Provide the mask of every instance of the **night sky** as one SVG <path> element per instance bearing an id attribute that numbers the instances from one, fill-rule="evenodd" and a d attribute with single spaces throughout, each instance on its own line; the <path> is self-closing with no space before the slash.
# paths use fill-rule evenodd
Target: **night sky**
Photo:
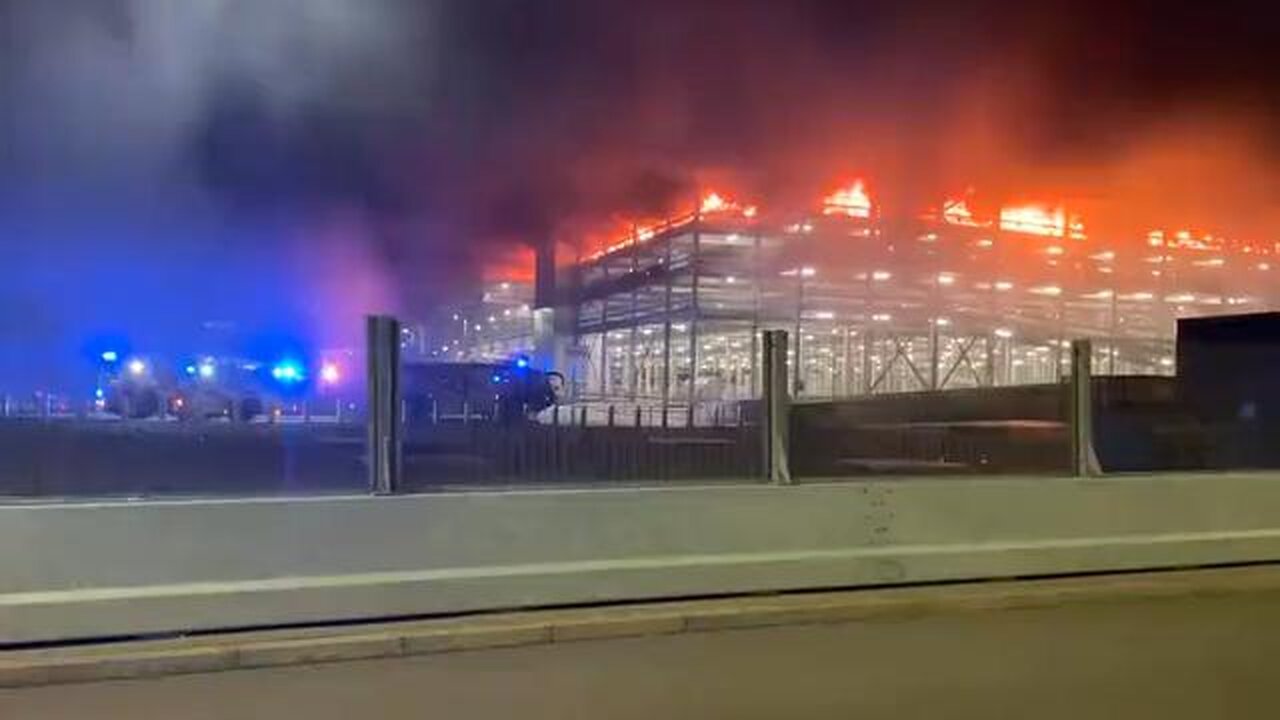
<path id="1" fill-rule="evenodd" d="M 422 315 L 437 298 L 473 288 L 486 263 L 512 248 L 577 236 L 619 214 L 654 215 L 681 205 L 710 184 L 768 203 L 802 205 L 852 173 L 864 176 L 885 206 L 913 207 L 972 186 L 992 200 L 1062 197 L 1097 208 L 1091 226 L 1127 231 L 1158 221 L 1271 238 L 1279 224 L 1275 164 L 1280 125 L 1280 43 L 1263 8 L 1214 3 L 993 2 L 885 3 L 497 0 L 0 0 L 0 391 L 85 380 L 87 350 L 109 336 L 153 352 L 195 352 L 207 321 L 232 321 L 248 335 L 286 334 L 313 348 L 349 343 L 368 309 Z"/>

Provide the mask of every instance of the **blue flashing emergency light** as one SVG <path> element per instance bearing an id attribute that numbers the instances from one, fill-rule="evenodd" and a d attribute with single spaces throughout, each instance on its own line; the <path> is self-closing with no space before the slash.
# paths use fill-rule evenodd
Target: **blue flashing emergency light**
<path id="1" fill-rule="evenodd" d="M 524 369 L 529 366 L 529 357 L 521 355 L 517 357 L 515 363 L 517 368 Z"/>
<path id="2" fill-rule="evenodd" d="M 100 356 L 102 361 L 106 363 L 114 363 L 118 361 L 119 355 L 115 350 L 109 350 L 102 352 Z"/>
<path id="3" fill-rule="evenodd" d="M 290 384 L 301 382 L 304 378 L 304 373 L 300 365 L 292 361 L 283 361 L 274 365 L 271 371 L 272 377 L 283 384 Z"/>
<path id="4" fill-rule="evenodd" d="M 197 371 L 196 367 L 193 365 L 188 365 L 184 368 L 187 375 L 195 375 Z"/>

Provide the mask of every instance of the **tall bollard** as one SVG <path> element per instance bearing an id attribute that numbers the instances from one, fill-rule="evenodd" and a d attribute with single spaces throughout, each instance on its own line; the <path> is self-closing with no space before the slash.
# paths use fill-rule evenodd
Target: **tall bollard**
<path id="1" fill-rule="evenodd" d="M 400 371 L 400 323 L 392 316 L 368 316 L 366 320 L 368 416 L 367 426 L 368 480 L 371 491 L 376 494 L 392 494 L 400 489 L 402 450 Z"/>
<path id="2" fill-rule="evenodd" d="M 789 409 L 787 359 L 787 332 L 782 330 L 763 331 L 762 365 L 763 393 L 761 401 L 761 417 L 764 476 L 771 482 L 778 484 L 790 484 L 792 480 L 789 468 Z"/>
<path id="3" fill-rule="evenodd" d="M 1092 349 L 1090 339 L 1076 339 L 1071 342 L 1071 373 L 1069 387 L 1069 406 L 1071 437 L 1071 474 L 1078 477 L 1099 475 L 1100 469 L 1093 442 L 1093 421 L 1091 383 Z"/>

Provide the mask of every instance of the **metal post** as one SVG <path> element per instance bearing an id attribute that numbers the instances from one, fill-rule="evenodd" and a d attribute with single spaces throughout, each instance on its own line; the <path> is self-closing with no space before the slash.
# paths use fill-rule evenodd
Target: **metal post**
<path id="1" fill-rule="evenodd" d="M 689 385 L 687 393 L 688 408 L 687 413 L 687 426 L 692 427 L 694 423 L 694 412 L 696 401 L 696 385 L 698 372 L 699 298 L 699 274 L 700 230 L 695 228 L 692 241 L 692 254 L 690 262 L 691 272 L 691 286 L 689 332 L 688 344 L 689 372 Z"/>
<path id="2" fill-rule="evenodd" d="M 1118 291 L 1113 287 L 1110 291 L 1110 308 L 1109 335 L 1107 363 L 1107 372 L 1110 376 L 1116 374 L 1117 345 L 1118 339 Z"/>
<path id="3" fill-rule="evenodd" d="M 760 356 L 759 347 L 760 316 L 761 310 L 761 286 L 762 282 L 761 265 L 761 235 L 757 232 L 754 238 L 752 259 L 753 291 L 753 305 L 750 344 L 750 388 L 749 397 L 755 398 L 759 395 L 758 362 Z"/>
<path id="4" fill-rule="evenodd" d="M 929 377 L 929 390 L 939 390 L 939 358 L 940 354 L 939 341 L 939 319 L 935 313 L 934 317 L 930 320 L 929 335 L 930 368 Z"/>
<path id="5" fill-rule="evenodd" d="M 843 397 L 849 397 L 853 395 L 853 359 L 852 352 L 851 331 L 850 327 L 846 325 L 843 329 L 843 356 L 841 376 L 841 390 L 840 395 Z"/>
<path id="6" fill-rule="evenodd" d="M 633 284 L 630 300 L 628 347 L 627 348 L 627 366 L 628 370 L 627 379 L 630 400 L 636 403 L 638 392 L 639 380 L 638 376 L 639 370 L 636 358 L 636 351 L 638 314 L 638 286 Z M 633 225 L 631 244 L 630 263 L 631 282 L 635 283 L 639 276 L 639 247 L 638 232 Z"/>
<path id="7" fill-rule="evenodd" d="M 861 377 L 860 382 L 862 395 L 870 395 L 872 388 L 873 363 L 874 341 L 873 330 L 868 322 L 864 327 L 861 346 Z"/>
<path id="8" fill-rule="evenodd" d="M 665 239 L 663 270 L 664 282 L 663 341 L 661 388 L 663 427 L 666 427 L 666 420 L 667 410 L 670 403 L 671 379 L 672 287 L 673 278 L 672 263 L 672 239 L 669 233 Z"/>
<path id="9" fill-rule="evenodd" d="M 602 329 L 600 335 L 600 347 L 601 363 L 599 375 L 600 385 L 600 394 L 602 398 L 610 396 L 610 381 L 608 347 L 608 337 L 607 322 L 606 311 L 602 310 Z M 602 303 L 602 308 L 607 308 L 607 297 Z"/>
<path id="10" fill-rule="evenodd" d="M 761 404 L 761 419 L 764 475 L 770 482 L 789 485 L 792 481 L 789 468 L 789 406 L 787 360 L 787 331 L 773 330 L 763 332 L 762 364 L 763 368 L 763 394 Z"/>
<path id="11" fill-rule="evenodd" d="M 368 371 L 367 386 L 369 415 L 367 425 L 368 432 L 367 445 L 369 486 L 372 493 L 389 494 L 399 490 L 401 463 L 400 333 L 399 321 L 389 316 L 371 315 L 366 318 L 367 359 Z"/>
<path id="12" fill-rule="evenodd" d="M 1090 339 L 1078 339 L 1071 342 L 1071 375 L 1068 387 L 1069 399 L 1072 457 L 1071 468 L 1073 475 L 1079 477 L 1101 474 L 1093 443 L 1093 425 L 1091 381 L 1092 349 Z"/>
<path id="13" fill-rule="evenodd" d="M 986 387 L 994 387 L 996 383 L 995 360 L 995 352 L 996 336 L 992 333 L 988 333 L 984 340 L 985 360 L 984 373 L 985 377 L 983 382 Z"/>
<path id="14" fill-rule="evenodd" d="M 795 320 L 795 336 L 794 363 L 792 385 L 792 393 L 798 397 L 803 391 L 803 360 L 801 356 L 803 341 L 802 335 L 803 331 L 804 291 L 804 275 L 803 268 L 796 268 L 797 286 Z"/>

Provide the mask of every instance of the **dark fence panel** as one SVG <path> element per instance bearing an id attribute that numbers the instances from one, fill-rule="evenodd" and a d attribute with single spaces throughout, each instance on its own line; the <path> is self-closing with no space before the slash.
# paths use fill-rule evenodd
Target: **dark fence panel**
<path id="1" fill-rule="evenodd" d="M 709 428 L 612 427 L 601 425 L 525 423 L 511 426 L 479 422 L 475 423 L 444 423 L 413 428 L 406 434 L 404 487 L 411 491 L 473 485 L 569 484 L 578 485 L 618 482 L 642 483 L 655 481 L 748 480 L 760 476 L 759 430 L 752 426 Z"/>

